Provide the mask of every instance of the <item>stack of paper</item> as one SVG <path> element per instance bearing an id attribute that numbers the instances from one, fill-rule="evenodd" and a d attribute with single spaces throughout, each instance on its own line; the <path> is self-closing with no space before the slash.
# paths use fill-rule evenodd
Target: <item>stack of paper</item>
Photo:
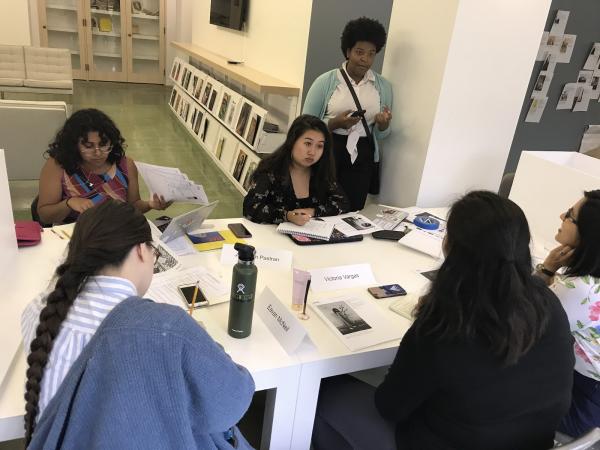
<path id="1" fill-rule="evenodd" d="M 208 204 L 208 199 L 202 186 L 197 184 L 190 180 L 186 174 L 181 172 L 178 168 L 174 168 L 154 165 L 138 162 L 134 162 L 139 172 L 151 193 L 163 196 L 166 201 L 172 201 L 199 204 Z"/>
<path id="2" fill-rule="evenodd" d="M 311 237 L 324 240 L 329 240 L 334 228 L 334 224 L 323 220 L 311 219 L 306 224 L 301 226 L 290 222 L 282 222 L 277 228 L 277 232 L 285 234 L 292 234 Z"/>

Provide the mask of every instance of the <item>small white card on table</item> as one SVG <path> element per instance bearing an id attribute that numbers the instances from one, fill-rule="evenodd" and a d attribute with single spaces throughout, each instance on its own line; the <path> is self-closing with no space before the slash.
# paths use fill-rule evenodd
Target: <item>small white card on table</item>
<path id="1" fill-rule="evenodd" d="M 294 314 L 286 307 L 268 287 L 266 287 L 256 299 L 255 310 L 259 316 L 288 354 L 293 354 L 298 348 L 304 339 L 308 339 L 306 331 Z"/>
<path id="2" fill-rule="evenodd" d="M 311 276 L 311 288 L 314 292 L 327 291 L 357 287 L 362 286 L 371 286 L 377 284 L 371 268 L 370 264 L 357 264 L 351 265 L 339 266 L 310 270 Z"/>
<path id="3" fill-rule="evenodd" d="M 291 270 L 292 260 L 293 255 L 291 251 L 263 248 L 256 248 L 255 263 L 257 266 L 271 269 L 284 270 Z M 221 253 L 221 264 L 228 265 L 232 265 L 238 263 L 238 253 L 231 244 L 224 244 Z"/>

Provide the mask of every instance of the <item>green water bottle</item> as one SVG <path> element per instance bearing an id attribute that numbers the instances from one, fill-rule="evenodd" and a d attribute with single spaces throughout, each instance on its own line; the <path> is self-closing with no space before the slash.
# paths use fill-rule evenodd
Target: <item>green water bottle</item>
<path id="1" fill-rule="evenodd" d="M 229 311 L 228 328 L 228 334 L 235 338 L 244 338 L 250 335 L 251 331 L 257 274 L 257 269 L 254 263 L 255 253 L 255 247 L 239 243 L 236 243 L 234 247 L 238 252 L 238 262 L 233 268 Z"/>

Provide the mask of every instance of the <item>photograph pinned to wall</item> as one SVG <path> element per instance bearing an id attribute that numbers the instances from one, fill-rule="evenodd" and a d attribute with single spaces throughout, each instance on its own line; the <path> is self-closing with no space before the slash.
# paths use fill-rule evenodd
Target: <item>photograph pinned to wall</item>
<path id="1" fill-rule="evenodd" d="M 570 12 L 563 10 L 558 10 L 556 13 L 555 18 L 553 22 L 550 30 L 550 34 L 558 35 L 562 35 L 565 33 L 566 27 Z"/>
<path id="2" fill-rule="evenodd" d="M 583 112 L 588 110 L 591 97 L 591 88 L 586 85 L 582 85 L 578 83 L 577 85 L 577 89 L 575 93 L 575 100 L 572 111 L 575 112 Z"/>
<path id="3" fill-rule="evenodd" d="M 200 109 L 199 109 L 195 119 L 193 130 L 196 135 L 199 135 L 200 130 L 204 114 L 202 110 Z"/>
<path id="4" fill-rule="evenodd" d="M 600 43 L 596 42 L 592 46 L 589 53 L 585 63 L 582 70 L 589 70 L 593 71 L 597 68 L 600 61 Z"/>
<path id="5" fill-rule="evenodd" d="M 218 82 L 214 81 L 213 84 L 213 88 L 208 104 L 208 109 L 215 114 L 218 109 L 220 105 L 220 99 L 221 95 L 220 95 L 224 88 L 224 85 Z"/>
<path id="6" fill-rule="evenodd" d="M 252 108 L 250 104 L 245 101 L 242 105 L 238 119 L 236 127 L 236 133 L 241 137 L 243 137 L 248 123 L 248 121 Z"/>
<path id="7" fill-rule="evenodd" d="M 542 98 L 546 97 L 549 88 L 553 77 L 553 73 L 544 71 L 539 74 L 532 91 L 531 98 Z"/>
<path id="8" fill-rule="evenodd" d="M 225 120 L 230 103 L 231 99 L 231 93 L 227 91 L 225 91 L 224 90 L 219 109 L 218 114 L 219 119 L 225 121 Z"/>
<path id="9" fill-rule="evenodd" d="M 204 106 L 207 106 L 210 98 L 211 92 L 213 88 L 213 84 L 211 81 L 207 81 L 204 90 L 202 97 L 201 102 Z"/>
<path id="10" fill-rule="evenodd" d="M 186 83 L 188 82 L 189 78 L 189 72 L 188 68 L 185 68 L 183 73 L 182 76 L 181 84 L 184 89 L 186 89 Z"/>
<path id="11" fill-rule="evenodd" d="M 198 110 L 198 109 L 194 107 L 192 115 L 191 115 L 189 123 L 190 127 L 193 127 L 194 122 L 195 124 L 195 120 Z"/>
<path id="12" fill-rule="evenodd" d="M 194 92 L 198 82 L 198 76 L 194 74 L 192 77 L 192 80 L 189 91 L 193 93 Z"/>
<path id="13" fill-rule="evenodd" d="M 178 92 L 176 98 L 175 102 L 174 109 L 177 113 L 178 110 L 181 98 L 180 94 Z"/>
<path id="14" fill-rule="evenodd" d="M 215 105 L 216 99 L 218 93 L 216 89 L 213 89 L 211 94 L 208 106 L 208 109 L 212 111 Z"/>
<path id="15" fill-rule="evenodd" d="M 591 99 L 596 99 L 596 100 L 600 99 L 600 88 L 599 84 L 600 78 L 600 71 L 596 71 L 598 72 L 594 72 L 591 81 L 590 85 L 591 91 Z"/>
<path id="16" fill-rule="evenodd" d="M 560 41 L 559 48 L 558 52 L 556 56 L 556 61 L 559 63 L 569 63 L 572 55 L 576 39 L 576 35 L 566 34 L 568 35 L 564 35 Z"/>
<path id="17" fill-rule="evenodd" d="M 576 84 L 574 83 L 569 83 L 564 86 L 558 101 L 556 109 L 559 110 L 571 110 L 573 106 L 575 100 Z"/>
<path id="18" fill-rule="evenodd" d="M 179 79 L 180 73 L 181 66 L 182 68 L 182 63 L 179 63 L 177 66 L 177 71 L 175 77 L 175 79 L 178 83 Z"/>
<path id="19" fill-rule="evenodd" d="M 171 93 L 171 94 L 170 98 L 169 103 L 171 107 L 174 105 L 175 97 L 176 99 L 177 92 L 174 88 Z"/>
<path id="20" fill-rule="evenodd" d="M 190 103 L 188 103 L 186 102 L 182 112 L 182 117 L 185 123 L 186 121 L 187 123 L 190 107 Z"/>
<path id="21" fill-rule="evenodd" d="M 235 164 L 233 168 L 232 174 L 234 178 L 239 182 L 248 156 L 241 146 L 238 150 L 237 156 L 235 160 Z"/>
<path id="22" fill-rule="evenodd" d="M 234 117 L 235 119 L 238 107 L 238 106 L 241 100 L 241 97 L 235 94 L 232 94 L 230 102 L 229 110 L 225 121 L 226 125 L 231 128 L 233 127 Z"/>
<path id="23" fill-rule="evenodd" d="M 174 61 L 171 72 L 170 76 L 173 80 L 175 77 L 175 75 L 177 71 L 179 63 L 176 61 Z"/>
<path id="24" fill-rule="evenodd" d="M 244 178 L 243 185 L 243 187 L 247 192 L 250 188 L 252 178 L 252 176 L 257 167 L 258 163 L 254 161 L 249 164 L 249 165 Z"/>
<path id="25" fill-rule="evenodd" d="M 227 142 L 227 136 L 224 132 L 219 136 L 218 140 L 217 145 L 215 148 L 215 155 L 217 159 L 221 160 L 223 154 L 223 150 Z"/>
<path id="26" fill-rule="evenodd" d="M 529 109 L 526 117 L 524 122 L 529 122 L 538 123 L 540 120 L 544 110 L 547 103 L 548 98 L 547 97 L 543 98 L 531 98 Z"/>

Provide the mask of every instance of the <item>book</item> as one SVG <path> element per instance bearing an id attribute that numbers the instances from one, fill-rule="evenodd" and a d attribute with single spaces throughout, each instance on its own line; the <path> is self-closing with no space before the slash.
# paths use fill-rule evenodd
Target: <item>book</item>
<path id="1" fill-rule="evenodd" d="M 329 240 L 332 234 L 334 228 L 334 224 L 316 219 L 311 219 L 304 226 L 297 225 L 291 222 L 282 222 L 277 228 L 277 232 L 284 234 L 293 234 L 303 236 L 308 236 L 314 238 L 325 240 Z"/>
<path id="2" fill-rule="evenodd" d="M 225 243 L 226 244 L 245 243 L 246 241 L 242 239 L 238 238 L 229 230 L 221 230 L 216 233 L 220 236 L 216 237 L 214 232 L 205 233 L 205 238 L 203 239 L 200 234 L 194 235 L 194 240 L 199 240 L 204 242 L 195 243 L 193 244 L 195 249 L 198 251 L 208 251 L 210 250 L 221 249 Z M 192 236 L 188 235 L 189 239 Z"/>

